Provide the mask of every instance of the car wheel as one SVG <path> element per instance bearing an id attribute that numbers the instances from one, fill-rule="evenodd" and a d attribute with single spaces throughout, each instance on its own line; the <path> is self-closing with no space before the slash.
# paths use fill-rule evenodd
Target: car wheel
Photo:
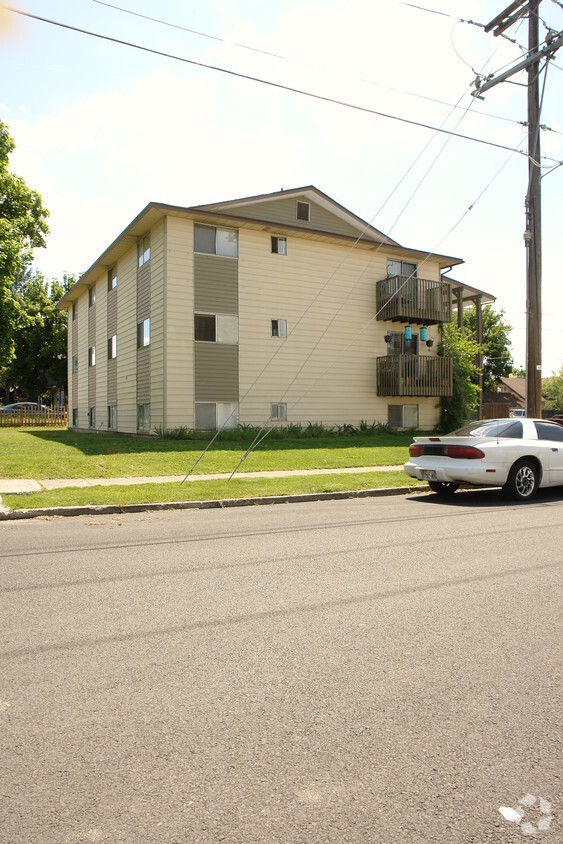
<path id="1" fill-rule="evenodd" d="M 537 467 L 532 461 L 525 459 L 517 462 L 512 468 L 509 474 L 508 479 L 503 489 L 506 496 L 512 499 L 523 501 L 531 500 L 536 494 L 539 483 L 539 476 Z"/>
<path id="2" fill-rule="evenodd" d="M 452 482 L 442 482 L 428 481 L 429 485 L 432 491 L 439 495 L 443 497 L 453 495 L 458 488 L 459 484 Z"/>

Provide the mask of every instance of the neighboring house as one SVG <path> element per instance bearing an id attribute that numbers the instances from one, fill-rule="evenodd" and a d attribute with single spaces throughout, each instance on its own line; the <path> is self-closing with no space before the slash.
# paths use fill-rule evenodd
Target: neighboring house
<path id="1" fill-rule="evenodd" d="M 491 391 L 483 393 L 483 418 L 508 418 L 512 411 L 520 411 L 525 410 L 526 405 L 525 394 L 525 378 L 504 377 L 499 379 L 496 383 L 497 391 Z"/>
<path id="2" fill-rule="evenodd" d="M 185 208 L 151 202 L 94 263 L 58 304 L 68 310 L 69 427 L 135 433 L 180 427 L 213 429 L 224 426 L 322 422 L 328 425 L 378 421 L 396 427 L 433 428 L 439 419 L 439 397 L 452 393 L 451 360 L 437 357 L 440 324 L 452 319 L 452 302 L 492 301 L 492 297 L 443 277 L 441 271 L 462 263 L 461 259 L 403 247 L 312 186 L 208 205 Z"/>

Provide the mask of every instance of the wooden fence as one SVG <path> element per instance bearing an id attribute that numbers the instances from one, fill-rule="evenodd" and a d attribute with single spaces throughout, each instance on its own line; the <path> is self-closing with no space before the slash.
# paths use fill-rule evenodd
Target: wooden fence
<path id="1" fill-rule="evenodd" d="M 12 409 L 0 406 L 0 427 L 44 426 L 57 427 L 67 427 L 68 419 L 67 408 L 63 406 L 53 406 L 49 407 L 43 406 L 39 408 L 20 407 Z"/>

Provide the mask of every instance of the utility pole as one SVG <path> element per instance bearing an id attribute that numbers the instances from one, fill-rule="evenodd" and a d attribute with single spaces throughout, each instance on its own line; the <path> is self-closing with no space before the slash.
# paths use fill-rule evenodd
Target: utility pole
<path id="1" fill-rule="evenodd" d="M 528 416 L 541 417 L 541 250 L 541 195 L 539 101 L 539 71 L 541 59 L 549 60 L 563 43 L 562 33 L 545 41 L 546 45 L 539 50 L 539 7 L 541 0 L 515 0 L 485 27 L 485 32 L 494 31 L 493 35 L 498 36 L 527 13 L 529 18 L 528 37 L 528 57 L 497 77 L 489 77 L 484 82 L 478 78 L 475 83 L 476 91 L 472 95 L 481 98 L 483 92 L 506 80 L 520 70 L 526 68 L 528 76 L 527 89 L 528 131 L 528 187 L 525 200 L 526 224 L 524 235 L 526 250 L 526 412 Z"/>

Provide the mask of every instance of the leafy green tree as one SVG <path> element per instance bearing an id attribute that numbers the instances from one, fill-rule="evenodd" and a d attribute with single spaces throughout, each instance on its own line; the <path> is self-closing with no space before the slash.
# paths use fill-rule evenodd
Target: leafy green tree
<path id="1" fill-rule="evenodd" d="M 11 362 L 14 354 L 14 337 L 18 326 L 25 322 L 25 314 L 21 308 L 21 301 L 15 293 L 14 287 L 21 276 L 31 265 L 34 248 L 45 246 L 45 238 L 49 231 L 47 224 L 48 211 L 44 208 L 39 194 L 28 187 L 24 180 L 9 170 L 9 157 L 15 146 L 5 123 L 0 120 L 0 371 Z"/>
<path id="2" fill-rule="evenodd" d="M 542 395 L 545 400 L 544 408 L 563 412 L 563 365 L 558 373 L 542 380 Z"/>
<path id="3" fill-rule="evenodd" d="M 440 408 L 440 419 L 439 426 L 441 431 L 446 433 L 457 429 L 467 422 L 478 407 L 480 390 L 478 384 L 480 371 L 475 362 L 480 347 L 453 323 L 445 323 L 442 327 L 442 335 L 438 350 L 438 355 L 453 358 L 453 392 L 451 396 L 441 397 Z"/>
<path id="4" fill-rule="evenodd" d="M 525 368 L 521 367 L 513 366 L 510 376 L 514 378 L 525 378 L 526 376 L 526 372 Z"/>
<path id="5" fill-rule="evenodd" d="M 483 357 L 483 387 L 485 391 L 494 390 L 496 381 L 500 378 L 509 376 L 512 372 L 513 366 L 513 361 L 510 349 L 511 344 L 509 337 L 511 326 L 504 318 L 504 311 L 495 311 L 491 305 L 487 305 L 482 308 L 482 325 L 483 341 L 481 345 L 481 353 Z M 476 306 L 464 310 L 463 317 L 463 333 L 472 340 L 477 342 L 477 317 Z"/>
<path id="6" fill-rule="evenodd" d="M 56 310 L 56 305 L 74 282 L 74 278 L 65 276 L 61 285 L 58 281 L 47 282 L 40 272 L 26 271 L 13 286 L 13 294 L 20 311 L 24 316 L 14 334 L 14 357 L 4 371 L 2 380 L 5 391 L 16 390 L 19 397 L 33 400 L 39 397 L 45 398 L 49 390 L 65 386 L 67 378 L 67 321 L 66 312 Z"/>

